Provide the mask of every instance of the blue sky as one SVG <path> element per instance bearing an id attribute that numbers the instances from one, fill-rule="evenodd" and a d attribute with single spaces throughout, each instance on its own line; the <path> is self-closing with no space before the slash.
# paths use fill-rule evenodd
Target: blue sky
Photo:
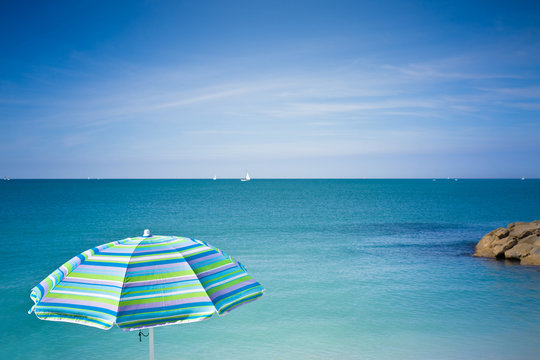
<path id="1" fill-rule="evenodd" d="M 0 6 L 0 175 L 15 178 L 175 178 L 242 177 L 246 167 L 255 178 L 364 177 L 540 177 L 540 3 L 499 1 L 205 1 L 79 1 L 35 2 L 1 1 Z"/>

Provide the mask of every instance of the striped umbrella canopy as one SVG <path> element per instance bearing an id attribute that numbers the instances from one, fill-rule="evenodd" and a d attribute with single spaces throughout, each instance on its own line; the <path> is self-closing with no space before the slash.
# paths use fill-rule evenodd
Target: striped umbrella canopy
<path id="1" fill-rule="evenodd" d="M 195 239 L 173 236 L 150 236 L 149 231 L 145 231 L 146 236 L 129 238 L 104 244 L 88 250 L 76 256 L 61 266 L 32 289 L 30 297 L 36 303 L 29 312 L 34 311 L 39 319 L 70 322 L 109 330 L 115 323 L 125 331 L 150 328 L 151 342 L 150 357 L 153 358 L 153 327 L 206 320 L 215 313 L 223 315 L 239 306 L 255 300 L 262 296 L 264 288 L 248 274 L 242 264 L 210 244 Z"/>

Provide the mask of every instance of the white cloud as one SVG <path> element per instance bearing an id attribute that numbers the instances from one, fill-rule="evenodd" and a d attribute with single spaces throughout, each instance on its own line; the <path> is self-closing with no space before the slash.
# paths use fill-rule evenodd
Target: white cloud
<path id="1" fill-rule="evenodd" d="M 493 93 L 502 95 L 508 98 L 527 98 L 540 99 L 540 86 L 525 86 L 527 87 L 501 88 L 500 87 L 494 88 L 480 88 L 480 90 Z"/>
<path id="2" fill-rule="evenodd" d="M 57 94 L 49 100 L 46 94 L 33 100 L 37 112 L 24 117 L 51 129 L 64 129 L 62 147 L 70 149 L 103 143 L 102 135 L 122 129 L 115 151 L 124 151 L 133 157 L 149 154 L 155 157 L 176 159 L 274 158 L 369 155 L 376 154 L 435 152 L 456 147 L 467 148 L 474 137 L 463 136 L 471 127 L 480 126 L 479 132 L 486 132 L 493 120 L 492 113 L 510 107 L 539 110 L 538 104 L 529 102 L 540 97 L 537 85 L 518 88 L 492 86 L 507 75 L 466 71 L 462 69 L 463 59 L 420 64 L 382 65 L 366 62 L 344 66 L 312 68 L 296 72 L 279 72 L 275 69 L 265 72 L 250 69 L 227 76 L 227 67 L 215 68 L 211 64 L 177 68 L 142 68 L 125 70 L 118 77 L 66 89 L 59 100 Z M 157 134 L 164 137 L 155 141 L 156 149 L 150 149 L 150 140 L 144 150 L 130 143 L 148 134 Z M 448 86 L 448 81 L 465 83 L 472 78 L 477 82 L 466 95 Z M 29 98 L 22 96 L 9 101 L 27 102 Z"/>

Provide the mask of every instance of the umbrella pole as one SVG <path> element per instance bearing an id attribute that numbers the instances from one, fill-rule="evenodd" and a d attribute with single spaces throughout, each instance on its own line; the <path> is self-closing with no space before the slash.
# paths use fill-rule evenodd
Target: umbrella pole
<path id="1" fill-rule="evenodd" d="M 153 328 L 149 328 L 149 358 L 150 360 L 154 360 L 154 337 Z"/>

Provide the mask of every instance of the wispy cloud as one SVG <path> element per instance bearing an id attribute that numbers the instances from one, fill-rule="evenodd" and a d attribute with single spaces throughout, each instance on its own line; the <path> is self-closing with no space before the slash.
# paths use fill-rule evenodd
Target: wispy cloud
<path id="1" fill-rule="evenodd" d="M 71 151 L 103 143 L 109 134 L 117 134 L 115 149 L 126 152 L 125 158 L 137 157 L 152 158 L 225 160 L 230 159 L 334 157 L 376 154 L 442 152 L 455 147 L 477 149 L 480 145 L 464 135 L 468 129 L 478 128 L 478 132 L 489 132 L 488 126 L 498 119 L 492 114 L 512 107 L 537 111 L 540 89 L 536 86 L 511 87 L 497 85 L 506 78 L 519 79 L 519 76 L 469 71 L 461 59 L 419 64 L 382 65 L 368 61 L 352 64 L 337 64 L 331 67 L 317 67 L 295 72 L 278 72 L 275 68 L 265 73 L 256 68 L 228 76 L 227 67 L 216 69 L 214 63 L 198 64 L 191 69 L 184 65 L 180 68 L 134 68 L 100 82 L 93 81 L 70 87 L 61 94 L 48 97 L 46 86 L 41 97 L 31 98 L 22 93 L 6 102 L 5 108 L 13 107 L 11 113 L 19 116 L 18 121 L 51 131 L 62 130 L 61 142 L 47 144 Z M 145 148 L 141 149 L 127 140 L 145 136 Z M 147 134 L 160 137 L 153 148 Z M 17 103 L 28 104 L 25 110 L 14 110 Z M 163 147 L 168 149 L 169 155 L 161 154 Z M 34 142 L 41 141 L 38 134 Z M 483 144 L 487 148 L 493 144 Z"/>
<path id="2" fill-rule="evenodd" d="M 438 102 L 433 100 L 424 100 L 414 99 L 408 101 L 404 99 L 403 100 L 387 101 L 379 101 L 375 100 L 362 102 L 354 101 L 347 103 L 330 103 L 326 102 L 294 103 L 289 105 L 285 108 L 278 110 L 270 110 L 267 113 L 279 116 L 307 116 L 337 113 L 361 113 L 366 111 L 396 109 L 412 109 L 417 108 L 432 109 L 438 107 Z"/>
<path id="3" fill-rule="evenodd" d="M 497 94 L 503 95 L 508 98 L 527 98 L 540 99 L 540 86 L 527 86 L 525 87 L 521 87 L 507 88 L 509 87 L 502 88 L 498 87 L 494 88 L 480 88 L 480 90 Z"/>
<path id="4" fill-rule="evenodd" d="M 501 73 L 469 72 L 452 71 L 452 69 L 442 67 L 430 64 L 408 64 L 403 66 L 387 65 L 382 66 L 385 68 L 413 78 L 422 79 L 434 79 L 457 80 L 476 80 L 499 79 L 520 79 L 524 77 L 521 75 Z"/>
<path id="5" fill-rule="evenodd" d="M 236 88 L 229 90 L 211 93 L 206 94 L 198 96 L 187 98 L 182 98 L 175 101 L 167 102 L 156 104 L 150 105 L 138 111 L 148 111 L 164 109 L 181 107 L 187 105 L 205 102 L 209 100 L 221 99 L 229 97 L 234 96 L 245 94 L 253 90 L 249 88 Z"/>
<path id="6" fill-rule="evenodd" d="M 540 103 L 535 103 L 515 102 L 511 102 L 513 103 L 508 103 L 507 106 L 513 107 L 525 110 L 529 110 L 536 111 L 540 110 Z"/>

